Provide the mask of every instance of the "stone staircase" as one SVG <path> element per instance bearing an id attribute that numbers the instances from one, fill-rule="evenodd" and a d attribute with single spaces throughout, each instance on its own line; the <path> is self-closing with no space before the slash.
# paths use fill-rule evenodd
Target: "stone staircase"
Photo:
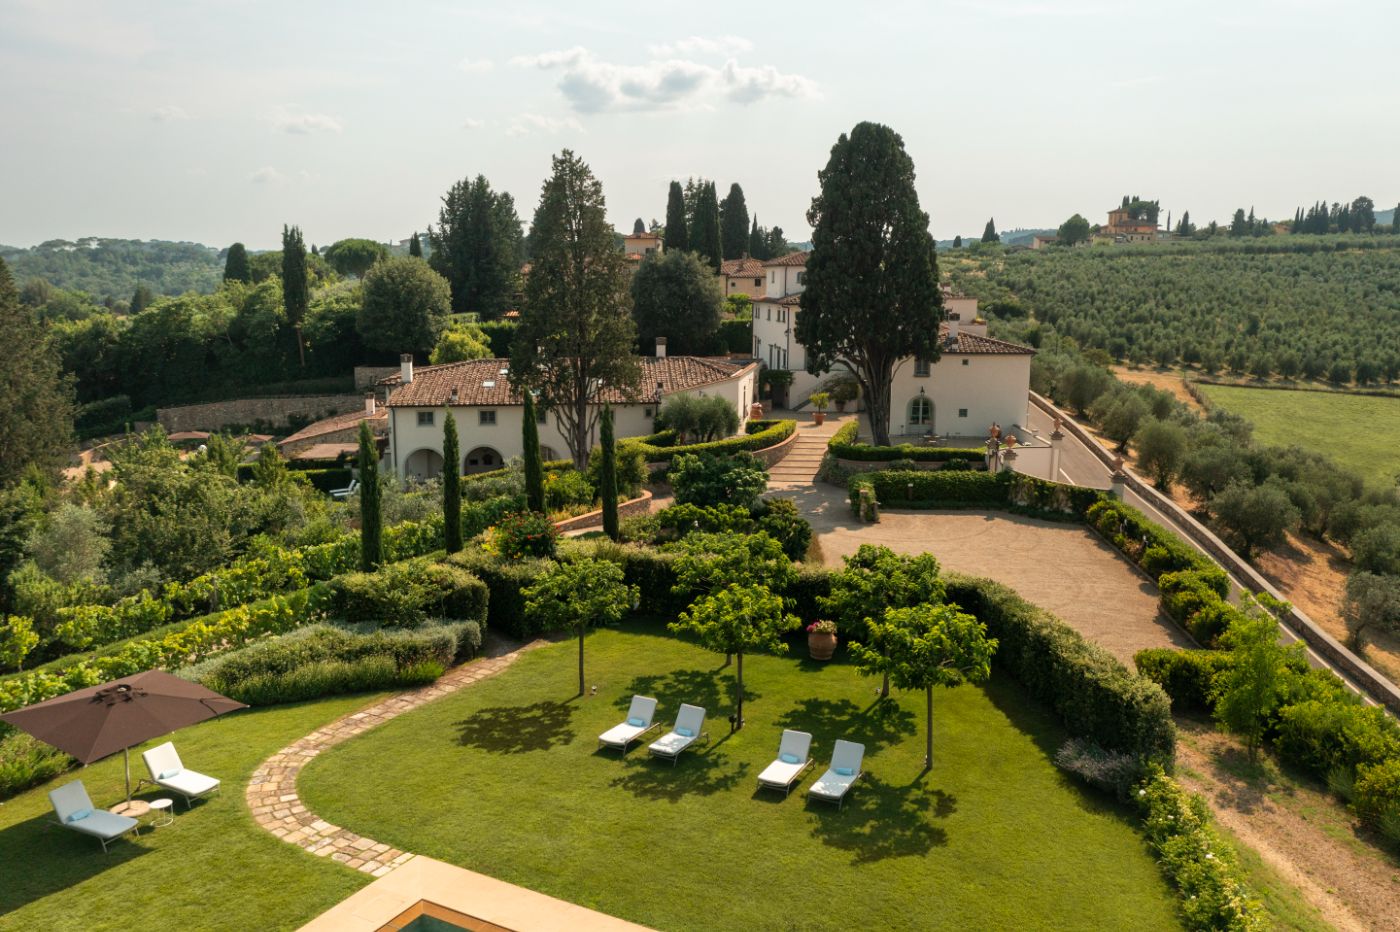
<path id="1" fill-rule="evenodd" d="M 835 417 L 829 416 L 821 427 L 814 424 L 810 412 L 795 412 L 798 420 L 798 437 L 786 457 L 770 468 L 769 490 L 781 490 L 810 486 L 814 481 L 830 438 L 845 420 L 855 416 Z"/>

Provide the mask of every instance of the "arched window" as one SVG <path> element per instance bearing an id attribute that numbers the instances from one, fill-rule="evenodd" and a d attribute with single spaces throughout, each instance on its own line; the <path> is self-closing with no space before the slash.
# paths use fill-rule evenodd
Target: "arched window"
<path id="1" fill-rule="evenodd" d="M 910 426 L 927 426 L 931 424 L 933 419 L 933 405 L 931 399 L 924 395 L 920 395 L 911 400 L 908 407 L 908 422 Z"/>

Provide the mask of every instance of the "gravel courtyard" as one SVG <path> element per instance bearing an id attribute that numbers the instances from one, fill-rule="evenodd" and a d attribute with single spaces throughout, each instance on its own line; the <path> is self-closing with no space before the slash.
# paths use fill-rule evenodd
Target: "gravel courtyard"
<path id="1" fill-rule="evenodd" d="M 961 510 L 904 512 L 885 509 L 878 524 L 864 524 L 852 516 L 843 490 L 818 484 L 781 493 L 795 498 L 813 526 L 827 565 L 838 566 L 863 543 L 883 545 L 902 553 L 932 552 L 946 570 L 992 578 L 1015 589 L 1022 597 L 1049 610 L 1132 667 L 1132 655 L 1142 648 L 1195 646 L 1159 611 L 1155 586 L 1091 531 L 1079 525 L 1044 521 L 1006 513 Z"/>

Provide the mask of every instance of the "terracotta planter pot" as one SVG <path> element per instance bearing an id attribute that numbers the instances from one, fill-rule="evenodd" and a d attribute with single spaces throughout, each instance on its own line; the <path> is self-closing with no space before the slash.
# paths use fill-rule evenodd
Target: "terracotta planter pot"
<path id="1" fill-rule="evenodd" d="M 832 659 L 838 643 L 838 638 L 836 634 L 811 632 L 808 635 L 809 655 L 813 660 L 826 661 Z"/>
<path id="2" fill-rule="evenodd" d="M 824 411 L 818 411 L 813 414 L 814 420 L 814 424 L 818 426 L 824 424 L 825 417 L 826 415 Z"/>

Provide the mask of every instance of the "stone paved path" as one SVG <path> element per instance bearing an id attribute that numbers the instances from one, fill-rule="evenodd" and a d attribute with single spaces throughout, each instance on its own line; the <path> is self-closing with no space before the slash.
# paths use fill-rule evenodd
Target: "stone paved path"
<path id="1" fill-rule="evenodd" d="M 323 726 L 266 759 L 252 775 L 245 796 L 255 821 L 270 833 L 317 856 L 328 857 L 351 868 L 379 878 L 415 856 L 323 820 L 301 802 L 295 785 L 301 769 L 321 752 L 411 710 L 494 675 L 511 665 L 520 654 L 548 642 L 536 641 L 502 655 L 476 660 L 451 670 L 433 684 L 392 696 Z"/>

